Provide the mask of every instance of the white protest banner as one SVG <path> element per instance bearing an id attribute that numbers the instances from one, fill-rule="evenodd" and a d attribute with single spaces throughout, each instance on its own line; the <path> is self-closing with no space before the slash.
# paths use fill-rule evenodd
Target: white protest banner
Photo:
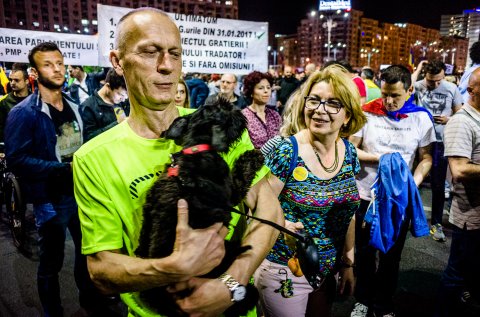
<path id="1" fill-rule="evenodd" d="M 63 55 L 65 64 L 74 65 L 89 65 L 94 66 L 98 65 L 98 47 L 97 36 L 62 33 L 33 31 L 29 30 L 12 29 L 0 28 L 0 60 L 7 62 L 21 62 L 28 63 L 28 52 L 35 46 L 43 42 L 53 42 L 57 44 Z"/>
<path id="2" fill-rule="evenodd" d="M 183 65 L 183 72 L 247 74 L 255 70 L 266 72 L 268 68 L 267 52 L 268 40 L 268 22 L 255 22 L 189 15 L 168 13 L 176 23 L 181 33 L 183 51 L 182 55 Z M 99 47 L 99 66 L 110 67 L 109 54 L 114 45 L 116 26 L 121 17 L 133 9 L 97 4 Z"/>

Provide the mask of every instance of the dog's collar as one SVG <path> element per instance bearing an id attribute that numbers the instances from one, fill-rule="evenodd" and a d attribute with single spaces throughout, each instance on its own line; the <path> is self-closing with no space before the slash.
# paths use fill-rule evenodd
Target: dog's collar
<path id="1" fill-rule="evenodd" d="M 212 149 L 211 145 L 207 144 L 199 144 L 182 150 L 181 152 L 186 155 L 195 154 L 201 152 L 212 150 Z"/>
<path id="2" fill-rule="evenodd" d="M 212 149 L 211 145 L 207 144 L 201 144 L 186 148 L 177 153 L 175 153 L 171 155 L 172 165 L 167 169 L 167 173 L 168 177 L 177 177 L 179 172 L 179 166 L 175 163 L 176 159 L 177 158 L 179 153 L 181 153 L 185 155 L 190 155 L 206 151 L 212 150 Z"/>

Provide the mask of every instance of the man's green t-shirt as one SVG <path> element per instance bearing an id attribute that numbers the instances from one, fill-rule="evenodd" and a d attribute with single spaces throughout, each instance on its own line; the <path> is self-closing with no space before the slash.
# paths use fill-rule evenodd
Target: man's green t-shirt
<path id="1" fill-rule="evenodd" d="M 134 256 L 134 251 L 137 247 L 142 224 L 142 208 L 148 190 L 157 178 L 170 164 L 170 154 L 182 150 L 172 140 L 160 139 L 146 139 L 136 135 L 125 120 L 120 124 L 94 138 L 83 146 L 75 153 L 73 166 L 75 190 L 75 197 L 79 207 L 79 217 L 81 222 L 82 236 L 82 252 L 86 255 L 108 250 L 122 250 L 124 254 Z M 223 158 L 231 168 L 238 157 L 246 151 L 254 149 L 246 129 L 241 138 Z M 129 307 L 130 312 L 140 316 L 155 316 L 155 314 L 143 307 L 138 297 L 138 293 L 123 293 L 121 298 Z M 253 184 L 257 182 L 268 173 L 268 168 L 264 167 L 258 172 Z M 229 237 L 233 232 L 233 228 L 240 216 L 236 214 L 232 214 Z M 181 117 L 191 113 L 192 109 L 177 108 Z"/>

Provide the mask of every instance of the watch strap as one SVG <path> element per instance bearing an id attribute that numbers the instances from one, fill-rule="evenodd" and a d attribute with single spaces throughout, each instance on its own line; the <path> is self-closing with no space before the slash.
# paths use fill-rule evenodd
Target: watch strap
<path id="1" fill-rule="evenodd" d="M 241 284 L 237 281 L 230 275 L 226 273 L 224 273 L 218 277 L 229 289 L 231 292 L 237 287 Z"/>

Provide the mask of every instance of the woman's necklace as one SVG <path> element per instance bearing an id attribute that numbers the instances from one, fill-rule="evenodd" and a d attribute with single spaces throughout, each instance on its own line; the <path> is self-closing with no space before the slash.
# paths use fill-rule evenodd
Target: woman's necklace
<path id="1" fill-rule="evenodd" d="M 332 166 L 328 167 L 324 166 L 324 164 L 323 164 L 319 154 L 316 149 L 314 145 L 312 143 L 312 148 L 320 164 L 324 170 L 324 171 L 328 173 L 332 173 L 337 169 L 338 165 L 338 146 L 336 140 L 335 142 L 335 158 L 333 163 Z"/>

